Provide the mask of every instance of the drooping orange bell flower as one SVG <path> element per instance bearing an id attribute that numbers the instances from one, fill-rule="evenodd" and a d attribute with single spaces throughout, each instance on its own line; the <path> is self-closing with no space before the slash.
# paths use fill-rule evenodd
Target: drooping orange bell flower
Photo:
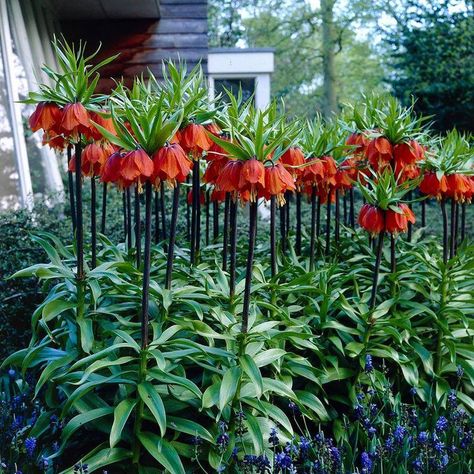
<path id="1" fill-rule="evenodd" d="M 421 171 L 416 162 L 412 164 L 408 164 L 406 165 L 399 161 L 395 161 L 394 174 L 399 183 L 403 183 L 408 180 L 413 180 L 420 176 Z"/>
<path id="2" fill-rule="evenodd" d="M 216 187 L 220 190 L 226 192 L 234 192 L 239 189 L 240 177 L 242 170 L 243 166 L 243 162 L 239 160 L 229 160 L 222 169 L 222 170 L 216 181 Z"/>
<path id="3" fill-rule="evenodd" d="M 409 140 L 408 142 L 400 143 L 393 146 L 393 156 L 397 164 L 404 166 L 405 165 L 412 165 L 419 161 L 423 159 L 424 155 L 424 150 L 422 146 L 415 140 Z"/>
<path id="4" fill-rule="evenodd" d="M 393 149 L 391 144 L 387 138 L 383 137 L 378 137 L 370 141 L 366 149 L 366 156 L 374 170 L 379 171 L 383 170 L 391 161 L 393 157 Z"/>
<path id="5" fill-rule="evenodd" d="M 446 196 L 451 198 L 458 202 L 464 202 L 467 194 L 471 191 L 471 184 L 469 178 L 462 174 L 456 173 L 447 176 L 447 185 Z"/>
<path id="6" fill-rule="evenodd" d="M 29 125 L 32 131 L 35 132 L 40 129 L 42 129 L 46 132 L 57 131 L 61 122 L 62 112 L 58 105 L 54 103 L 50 102 L 41 102 L 37 104 L 37 105 L 35 110 L 29 118 Z"/>
<path id="7" fill-rule="evenodd" d="M 239 185 L 238 188 L 241 193 L 246 191 L 250 192 L 249 197 L 250 202 L 255 202 L 257 199 L 259 194 L 265 187 L 265 168 L 262 162 L 261 162 L 255 158 L 251 158 L 251 159 L 244 161 L 240 175 Z"/>
<path id="8" fill-rule="evenodd" d="M 384 219 L 384 214 L 383 210 L 373 205 L 367 203 L 362 206 L 358 218 L 358 224 L 373 236 L 377 235 L 384 230 L 385 226 Z"/>
<path id="9" fill-rule="evenodd" d="M 125 154 L 122 160 L 121 172 L 121 176 L 125 182 L 132 182 L 137 184 L 140 192 L 141 192 L 141 184 L 152 176 L 154 169 L 154 165 L 152 160 L 149 156 L 143 149 L 139 148 Z"/>
<path id="10" fill-rule="evenodd" d="M 101 126 L 114 135 L 116 135 L 116 131 L 113 122 L 111 118 L 105 117 L 100 113 L 92 111 L 89 113 L 91 126 L 89 130 L 86 134 L 87 137 L 96 141 L 98 141 L 104 138 L 100 131 L 94 124 L 95 123 Z"/>
<path id="11" fill-rule="evenodd" d="M 213 142 L 207 153 L 205 157 L 207 161 L 221 160 L 227 158 L 228 154 L 222 147 L 217 144 Z"/>
<path id="12" fill-rule="evenodd" d="M 103 167 L 101 175 L 101 181 L 108 183 L 116 183 L 120 189 L 127 187 L 132 183 L 123 180 L 121 172 L 122 165 L 123 155 L 120 151 L 116 151 L 108 158 Z"/>
<path id="13" fill-rule="evenodd" d="M 302 151 L 299 147 L 291 147 L 282 154 L 279 160 L 295 179 L 303 173 L 303 167 L 295 168 L 296 166 L 300 166 L 304 164 L 305 160 L 304 155 Z"/>
<path id="14" fill-rule="evenodd" d="M 218 190 L 217 188 L 214 188 L 211 194 L 210 199 L 211 202 L 221 202 L 225 201 L 226 196 L 226 192 Z"/>
<path id="15" fill-rule="evenodd" d="M 194 159 L 199 158 L 203 152 L 209 150 L 213 142 L 211 140 L 208 136 L 205 128 L 202 124 L 190 123 L 185 128 L 180 131 L 180 136 L 179 140 L 180 144 L 186 152 L 192 155 Z"/>
<path id="16" fill-rule="evenodd" d="M 77 102 L 75 103 L 71 103 L 66 105 L 63 110 L 60 125 L 60 130 L 66 137 L 70 137 L 77 141 L 80 134 L 89 134 L 91 126 L 90 121 L 89 113 L 81 103 Z"/>
<path id="17" fill-rule="evenodd" d="M 350 153 L 354 155 L 360 154 L 364 153 L 369 143 L 369 140 L 365 134 L 357 132 L 354 132 L 348 137 L 345 144 L 353 147 Z"/>
<path id="18" fill-rule="evenodd" d="M 465 198 L 466 202 L 471 203 L 472 199 L 474 195 L 474 176 L 470 176 L 469 178 L 470 186 L 470 190 L 465 194 Z"/>
<path id="19" fill-rule="evenodd" d="M 221 129 L 220 128 L 217 124 L 213 123 L 209 123 L 211 124 L 207 124 L 204 126 L 207 131 L 214 135 L 218 137 L 220 137 L 221 133 Z"/>
<path id="20" fill-rule="evenodd" d="M 113 147 L 108 141 L 100 144 L 96 143 L 92 143 L 85 146 L 81 155 L 81 168 L 83 175 L 90 177 L 100 175 L 102 169 L 110 155 L 115 151 Z M 69 161 L 68 171 L 75 172 L 76 168 L 75 163 L 76 161 L 74 157 Z"/>
<path id="21" fill-rule="evenodd" d="M 224 159 L 219 159 L 210 161 L 207 166 L 206 170 L 203 176 L 203 182 L 210 184 L 215 184 L 222 171 L 226 164 L 228 160 L 224 156 Z"/>
<path id="22" fill-rule="evenodd" d="M 168 144 L 158 150 L 153 156 L 153 160 L 154 168 L 152 180 L 157 186 L 160 181 L 167 181 L 173 188 L 176 182 L 184 182 L 186 179 L 192 168 L 192 163 L 182 148 L 179 144 Z"/>
<path id="23" fill-rule="evenodd" d="M 49 147 L 58 151 L 62 151 L 66 148 L 68 144 L 66 140 L 63 135 L 57 133 L 51 129 L 43 134 L 42 145 L 48 145 Z"/>
<path id="24" fill-rule="evenodd" d="M 294 178 L 286 168 L 281 163 L 277 163 L 270 166 L 265 167 L 265 186 L 262 194 L 267 200 L 271 198 L 271 196 L 275 196 L 277 202 L 280 206 L 285 204 L 284 192 L 289 191 L 294 191 L 296 188 Z"/>
<path id="25" fill-rule="evenodd" d="M 302 168 L 303 172 L 298 178 L 298 181 L 302 183 L 303 186 L 308 187 L 316 186 L 324 177 L 324 166 L 321 160 L 317 158 L 309 158 L 305 161 L 307 165 Z"/>
<path id="26" fill-rule="evenodd" d="M 408 205 L 404 204 L 399 204 L 398 206 L 401 212 L 397 212 L 389 208 L 385 213 L 385 230 L 389 233 L 396 235 L 400 233 L 408 231 L 408 223 L 414 224 L 416 221 L 415 215 Z"/>
<path id="27" fill-rule="evenodd" d="M 432 171 L 429 171 L 424 174 L 423 179 L 420 183 L 419 188 L 422 193 L 429 196 L 434 197 L 439 200 L 444 196 L 448 188 L 448 184 L 446 176 L 443 174 L 439 180 L 436 173 Z"/>

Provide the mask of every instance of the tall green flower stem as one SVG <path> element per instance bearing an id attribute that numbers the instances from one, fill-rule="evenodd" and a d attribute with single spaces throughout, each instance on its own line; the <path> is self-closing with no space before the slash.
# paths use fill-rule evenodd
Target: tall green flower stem
<path id="1" fill-rule="evenodd" d="M 380 232 L 378 237 L 376 253 L 376 258 L 373 276 L 372 288 L 370 302 L 369 306 L 371 310 L 375 307 L 378 284 L 379 274 L 382 254 L 384 237 L 384 232 Z"/>
<path id="2" fill-rule="evenodd" d="M 217 200 L 216 199 L 213 203 L 213 242 L 216 244 L 219 236 L 219 204 Z"/>
<path id="3" fill-rule="evenodd" d="M 190 242 L 191 240 L 191 221 L 190 210 L 191 206 L 189 204 L 187 199 L 187 195 L 185 196 L 186 208 L 186 236 L 188 241 Z M 190 182 L 189 176 L 189 174 L 186 179 L 186 182 L 188 186 Z M 187 187 L 185 188 L 188 189 Z"/>
<path id="4" fill-rule="evenodd" d="M 350 226 L 353 228 L 355 228 L 355 208 L 354 189 L 355 188 L 351 187 L 349 192 L 350 202 Z"/>
<path id="5" fill-rule="evenodd" d="M 257 220 L 258 200 L 249 204 L 249 231 L 248 248 L 246 272 L 242 316 L 242 321 L 241 330 L 242 334 L 246 334 L 248 331 L 248 326 L 250 302 L 250 298 L 252 277 L 252 273 L 255 249 L 255 245 L 257 230 Z"/>
<path id="6" fill-rule="evenodd" d="M 142 302 L 141 315 L 141 345 L 142 349 L 146 349 L 148 345 L 149 333 L 149 316 L 148 312 L 149 306 L 150 267 L 151 251 L 151 219 L 152 197 L 152 186 L 150 182 L 146 182 L 145 187 L 145 237 L 143 275 Z"/>
<path id="7" fill-rule="evenodd" d="M 224 218 L 223 241 L 223 249 L 222 256 L 223 254 L 222 266 L 222 270 L 225 271 L 227 270 L 228 251 L 229 229 L 229 216 L 231 201 L 230 193 L 226 192 L 225 196 L 224 213 Z"/>
<path id="8" fill-rule="evenodd" d="M 95 176 L 91 176 L 91 201 L 90 205 L 91 221 L 91 268 L 95 268 L 97 264 L 97 228 L 96 205 L 96 199 L 97 201 L 96 192 L 96 180 Z"/>
<path id="9" fill-rule="evenodd" d="M 139 473 L 140 469 L 139 465 L 141 452 L 141 444 L 139 440 L 139 434 L 141 430 L 144 412 L 144 402 L 137 389 L 137 405 L 133 429 L 133 437 L 132 462 L 136 467 L 135 472 Z M 146 381 L 147 363 L 147 351 L 145 347 L 140 354 L 138 377 L 138 385 Z"/>
<path id="10" fill-rule="evenodd" d="M 272 279 L 276 275 L 277 271 L 276 254 L 276 197 L 271 195 L 270 204 L 270 242 L 271 264 L 271 273 Z"/>
<path id="11" fill-rule="evenodd" d="M 285 208 L 286 212 L 285 221 L 286 225 L 285 232 L 285 237 L 288 241 L 288 237 L 291 226 L 291 204 L 293 196 L 293 193 L 289 191 L 286 191 L 286 203 Z"/>
<path id="12" fill-rule="evenodd" d="M 395 237 L 392 233 L 390 236 L 390 242 L 391 246 L 390 246 L 391 266 L 391 273 L 395 273 L 396 271 L 396 241 Z"/>
<path id="13" fill-rule="evenodd" d="M 296 191 L 296 249 L 295 249 L 297 256 L 301 255 L 302 239 L 301 233 L 302 231 L 301 207 L 301 193 L 300 191 Z"/>
<path id="14" fill-rule="evenodd" d="M 325 255 L 329 257 L 330 251 L 330 238 L 331 232 L 330 234 L 331 226 L 331 206 L 332 208 L 330 196 L 331 194 L 329 191 L 326 203 L 327 204 L 326 217 L 326 236 Z"/>
<path id="15" fill-rule="evenodd" d="M 316 189 L 313 185 L 311 195 L 311 221 L 310 244 L 310 257 L 309 270 L 312 271 L 314 270 L 315 244 L 316 238 L 316 214 L 317 210 L 316 197 Z"/>
<path id="16" fill-rule="evenodd" d="M 108 186 L 106 182 L 104 182 L 102 188 L 102 206 L 101 221 L 101 225 L 100 230 L 102 234 L 105 234 L 106 226 L 106 218 L 107 200 L 107 196 Z"/>
<path id="17" fill-rule="evenodd" d="M 340 236 L 340 208 L 339 191 L 337 188 L 335 191 L 335 240 L 336 246 L 339 242 Z"/>
<path id="18" fill-rule="evenodd" d="M 72 171 L 68 171 L 68 189 L 69 193 L 70 209 L 72 223 L 73 235 L 76 231 L 76 226 L 77 216 L 75 202 L 74 176 Z M 67 150 L 67 154 L 68 166 L 72 158 L 72 146 L 68 144 Z"/>
<path id="19" fill-rule="evenodd" d="M 81 158 L 82 152 L 82 146 L 79 141 L 75 146 L 75 181 L 76 203 L 76 235 L 77 257 L 77 278 L 80 282 L 84 277 L 84 250 L 83 231 L 82 184 Z"/>
<path id="20" fill-rule="evenodd" d="M 345 192 L 343 195 L 343 221 L 345 226 L 349 225 L 348 224 L 348 210 L 347 195 Z"/>
<path id="21" fill-rule="evenodd" d="M 159 243 L 160 239 L 160 207 L 159 194 L 157 190 L 155 190 L 154 193 L 154 220 L 155 224 L 154 231 L 154 240 L 155 244 Z"/>
<path id="22" fill-rule="evenodd" d="M 455 208 L 455 224 L 454 243 L 454 254 L 457 254 L 458 243 L 459 227 L 459 220 L 460 222 L 459 214 L 459 210 L 460 206 L 456 201 Z"/>
<path id="23" fill-rule="evenodd" d="M 80 353 L 82 349 L 81 336 L 81 329 L 85 311 L 85 285 L 84 262 L 83 220 L 82 185 L 82 176 L 81 163 L 82 147 L 79 141 L 75 146 L 75 170 L 76 214 L 76 246 L 77 268 L 76 282 L 77 304 L 76 310 L 77 346 Z"/>
<path id="24" fill-rule="evenodd" d="M 443 261 L 446 265 L 448 258 L 448 221 L 447 216 L 446 203 L 444 199 L 441 199 L 440 204 L 442 213 L 443 229 Z"/>
<path id="25" fill-rule="evenodd" d="M 318 238 L 318 240 L 321 233 L 321 199 L 318 195 L 317 201 L 316 220 L 316 238 Z"/>
<path id="26" fill-rule="evenodd" d="M 123 218 L 123 223 L 124 237 L 124 241 L 128 240 L 127 239 L 127 207 L 126 192 L 124 189 L 122 192 L 122 198 Z"/>
<path id="27" fill-rule="evenodd" d="M 232 198 L 230 204 L 230 282 L 229 286 L 230 290 L 230 298 L 231 304 L 235 295 L 236 273 L 236 257 L 237 235 L 237 203 L 236 198 Z"/>
<path id="28" fill-rule="evenodd" d="M 134 192 L 134 218 L 135 222 L 134 223 L 135 236 L 136 258 L 136 265 L 139 269 L 141 262 L 141 223 L 140 200 L 140 196 L 139 192 L 138 185 L 135 185 Z"/>
<path id="29" fill-rule="evenodd" d="M 280 206 L 280 229 L 281 241 L 280 243 L 282 252 L 285 253 L 286 249 L 286 240 L 287 242 L 286 235 L 286 208 L 288 205 L 287 201 L 284 205 Z"/>
<path id="30" fill-rule="evenodd" d="M 199 159 L 194 159 L 193 163 L 192 176 L 192 198 L 191 221 L 191 247 L 190 252 L 191 264 L 195 264 L 197 260 L 197 244 L 198 236 L 197 238 L 198 230 L 198 207 L 200 203 L 200 180 Z"/>
<path id="31" fill-rule="evenodd" d="M 165 203 L 165 192 L 164 183 L 162 182 L 160 186 L 160 204 L 161 220 L 162 240 L 166 240 L 167 238 L 166 214 Z"/>
<path id="32" fill-rule="evenodd" d="M 131 203 L 131 194 L 130 187 L 126 187 L 126 198 L 127 220 L 127 249 L 130 251 L 132 244 L 132 224 Z"/>
<path id="33" fill-rule="evenodd" d="M 407 241 L 410 242 L 411 242 L 412 238 L 413 228 L 413 224 L 410 222 L 408 222 Z M 411 201 L 412 199 L 412 191 L 410 191 L 407 193 L 407 197 L 408 201 Z M 408 203 L 409 208 L 411 209 L 412 207 L 410 203 Z"/>
<path id="34" fill-rule="evenodd" d="M 466 220 L 466 204 L 464 201 L 461 206 L 461 245 L 465 240 Z"/>
<path id="35" fill-rule="evenodd" d="M 421 226 L 422 228 L 426 227 L 426 201 L 424 198 L 421 202 Z"/>
<path id="36" fill-rule="evenodd" d="M 445 264 L 442 269 L 440 286 L 441 292 L 440 298 L 439 309 L 437 312 L 438 318 L 442 317 L 446 307 L 448 303 L 448 293 L 449 273 L 448 268 Z M 435 375 L 439 376 L 442 368 L 442 361 L 443 339 L 443 328 L 447 323 L 438 323 L 438 331 L 437 344 L 434 365 L 434 369 Z"/>
<path id="37" fill-rule="evenodd" d="M 174 254 L 176 238 L 176 231 L 177 225 L 179 204 L 180 186 L 179 182 L 177 182 L 173 192 L 173 196 L 172 213 L 169 234 L 169 242 L 167 260 L 166 275 L 166 279 L 165 283 L 166 289 L 170 290 L 172 282 L 172 277 Z"/>
<path id="38" fill-rule="evenodd" d="M 210 197 L 209 190 L 206 190 L 205 199 L 205 232 L 206 246 L 209 246 L 210 242 Z"/>

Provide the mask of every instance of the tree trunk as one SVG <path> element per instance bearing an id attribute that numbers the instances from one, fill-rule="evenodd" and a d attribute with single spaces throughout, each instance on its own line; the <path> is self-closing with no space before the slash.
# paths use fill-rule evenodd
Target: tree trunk
<path id="1" fill-rule="evenodd" d="M 322 36 L 323 77 L 324 103 L 323 112 L 325 117 L 329 118 L 333 113 L 337 111 L 336 84 L 335 61 L 335 45 L 334 22 L 334 8 L 335 0 L 321 0 Z"/>

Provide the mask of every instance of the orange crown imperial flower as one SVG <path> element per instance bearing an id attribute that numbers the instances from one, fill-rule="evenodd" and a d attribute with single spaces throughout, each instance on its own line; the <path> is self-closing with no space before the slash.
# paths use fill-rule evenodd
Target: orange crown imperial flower
<path id="1" fill-rule="evenodd" d="M 468 177 L 462 174 L 456 173 L 447 176 L 447 185 L 446 196 L 451 198 L 458 202 L 464 202 L 471 191 L 471 183 Z"/>
<path id="2" fill-rule="evenodd" d="M 394 145 L 393 150 L 393 156 L 397 164 L 404 165 L 412 165 L 419 161 L 423 159 L 424 155 L 424 148 L 415 140 L 410 140 L 410 141 Z"/>
<path id="3" fill-rule="evenodd" d="M 29 125 L 32 131 L 35 132 L 40 129 L 42 129 L 46 132 L 55 131 L 57 130 L 60 124 L 61 120 L 62 112 L 58 105 L 54 103 L 50 102 L 41 102 L 37 104 L 37 105 L 35 110 L 29 118 Z"/>
<path id="4" fill-rule="evenodd" d="M 376 171 L 384 169 L 391 161 L 393 157 L 393 148 L 391 144 L 387 138 L 383 137 L 379 137 L 370 141 L 366 149 L 366 155 L 368 160 L 371 165 Z"/>
<path id="5" fill-rule="evenodd" d="M 249 192 L 249 198 L 250 202 L 255 202 L 257 199 L 259 194 L 265 187 L 265 168 L 262 162 L 258 161 L 255 157 L 251 159 L 247 160 L 243 163 L 238 188 L 241 193 Z"/>
<path id="6" fill-rule="evenodd" d="M 204 126 L 199 124 L 191 123 L 180 131 L 179 138 L 180 143 L 184 150 L 195 158 L 199 158 L 203 152 L 209 150 L 213 142 L 210 139 Z"/>
<path id="7" fill-rule="evenodd" d="M 60 130 L 66 137 L 70 137 L 77 141 L 80 134 L 86 134 L 90 133 L 90 126 L 91 128 L 89 113 L 81 103 L 77 102 L 68 104 L 63 108 L 60 124 Z"/>
<path id="8" fill-rule="evenodd" d="M 359 225 L 367 231 L 373 236 L 377 235 L 384 230 L 385 226 L 384 219 L 384 214 L 383 210 L 373 205 L 365 203 L 362 207 L 359 214 L 358 219 Z"/>
<path id="9" fill-rule="evenodd" d="M 272 196 L 276 196 L 277 203 L 281 206 L 285 204 L 284 193 L 287 191 L 295 191 L 295 184 L 294 179 L 287 169 L 280 163 L 272 164 L 272 165 L 265 168 L 265 186 L 263 191 L 263 195 L 267 200 Z"/>
<path id="10" fill-rule="evenodd" d="M 95 176 L 100 176 L 102 169 L 110 155 L 114 152 L 114 148 L 109 142 L 105 142 L 102 144 L 92 143 L 85 146 L 81 155 L 81 168 L 83 175 L 90 177 Z M 70 160 L 68 168 L 70 172 L 75 172 L 75 156 Z"/>
<path id="11" fill-rule="evenodd" d="M 236 192 L 239 188 L 240 176 L 243 166 L 243 162 L 239 160 L 229 160 L 222 169 L 221 173 L 218 177 L 216 181 L 216 187 L 220 190 L 226 192 Z"/>
<path id="12" fill-rule="evenodd" d="M 160 181 L 167 181 L 173 188 L 176 182 L 184 182 L 186 179 L 192 168 L 192 163 L 180 145 L 175 143 L 166 145 L 159 149 L 153 156 L 153 160 L 154 168 L 152 180 L 157 186 Z"/>
<path id="13" fill-rule="evenodd" d="M 152 176 L 154 169 L 154 165 L 152 160 L 146 152 L 142 149 L 136 149 L 125 154 L 122 160 L 122 164 L 120 172 L 122 179 L 126 182 L 132 182 L 137 184 L 140 192 L 142 191 L 141 184 Z"/>
<path id="14" fill-rule="evenodd" d="M 424 173 L 423 179 L 420 184 L 419 188 L 422 193 L 435 198 L 439 200 L 444 196 L 448 188 L 448 184 L 446 176 L 442 175 L 439 180 L 436 172 L 431 171 Z"/>
<path id="15" fill-rule="evenodd" d="M 302 151 L 299 147 L 290 147 L 285 152 L 280 158 L 280 162 L 285 166 L 294 178 L 295 178 L 303 173 L 303 168 L 295 168 L 293 167 L 304 165 L 305 161 L 304 155 Z"/>
<path id="16" fill-rule="evenodd" d="M 397 212 L 389 208 L 385 213 L 385 230 L 390 233 L 396 235 L 403 232 L 406 232 L 408 228 L 408 223 L 414 224 L 416 220 L 415 216 L 412 210 L 405 204 L 399 204 L 398 207 L 401 212 Z"/>

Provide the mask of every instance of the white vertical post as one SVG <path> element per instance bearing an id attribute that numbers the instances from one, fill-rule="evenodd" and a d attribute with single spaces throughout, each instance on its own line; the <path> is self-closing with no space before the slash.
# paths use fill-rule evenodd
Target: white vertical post
<path id="1" fill-rule="evenodd" d="M 29 88 L 34 91 L 38 90 L 38 81 L 42 77 L 35 78 L 35 71 L 39 71 L 41 64 L 34 63 L 30 41 L 35 41 L 36 36 L 39 39 L 37 31 L 35 37 L 29 38 L 22 12 L 19 0 L 10 0 L 10 4 L 13 21 L 15 28 L 15 36 L 19 54 L 25 66 L 25 72 Z M 54 199 L 61 199 L 61 195 L 63 191 L 63 184 L 56 155 L 50 148 L 42 146 L 37 132 L 33 137 L 37 142 L 42 161 L 45 177 L 47 189 L 54 193 Z M 43 62 L 44 58 L 36 56 L 37 60 Z M 33 17 L 29 19 L 33 22 Z"/>
<path id="2" fill-rule="evenodd" d="M 0 0 L 0 31 L 3 62 L 4 66 L 8 105 L 10 111 L 14 150 L 19 177 L 21 200 L 23 206 L 32 210 L 33 204 L 32 185 L 24 133 L 18 93 L 14 68 L 14 56 L 12 46 L 12 41 L 6 0 Z"/>

